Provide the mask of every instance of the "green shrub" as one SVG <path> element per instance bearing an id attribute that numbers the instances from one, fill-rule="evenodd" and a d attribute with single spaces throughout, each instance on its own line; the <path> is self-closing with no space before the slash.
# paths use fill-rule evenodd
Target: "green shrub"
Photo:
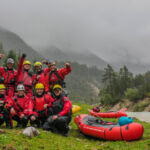
<path id="1" fill-rule="evenodd" d="M 111 95 L 109 94 L 105 94 L 100 100 L 101 103 L 107 105 L 111 105 L 113 103 L 113 99 Z"/>
<path id="2" fill-rule="evenodd" d="M 135 89 L 129 88 L 125 91 L 125 97 L 132 101 L 136 101 L 141 98 L 140 94 L 139 93 L 138 89 L 133 88 Z"/>
<path id="3" fill-rule="evenodd" d="M 148 92 L 146 93 L 145 94 L 146 97 L 150 97 L 150 92 Z"/>

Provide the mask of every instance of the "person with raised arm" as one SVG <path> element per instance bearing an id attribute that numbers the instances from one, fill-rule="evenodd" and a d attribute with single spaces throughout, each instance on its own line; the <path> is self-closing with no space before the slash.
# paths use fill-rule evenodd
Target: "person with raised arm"
<path id="1" fill-rule="evenodd" d="M 14 96 L 15 88 L 16 80 L 17 72 L 14 68 L 14 66 L 13 68 L 15 62 L 14 61 L 12 58 L 8 58 L 6 63 L 7 63 L 6 67 L 0 67 L 0 84 L 4 84 L 6 88 L 6 95 L 10 97 Z M 4 55 L 2 54 L 0 54 L 0 59 L 4 57 Z"/>

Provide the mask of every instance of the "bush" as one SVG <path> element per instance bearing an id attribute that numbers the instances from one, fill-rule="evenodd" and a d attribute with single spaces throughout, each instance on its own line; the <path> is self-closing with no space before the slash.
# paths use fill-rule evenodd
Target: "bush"
<path id="1" fill-rule="evenodd" d="M 135 89 L 129 88 L 128 88 L 125 93 L 125 97 L 132 101 L 136 101 L 141 98 L 141 97 L 139 93 L 138 89 L 133 88 Z"/>
<path id="2" fill-rule="evenodd" d="M 145 94 L 146 97 L 150 97 L 150 92 L 148 92 L 146 93 Z"/>
<path id="3" fill-rule="evenodd" d="M 111 95 L 109 94 L 107 94 L 103 96 L 100 100 L 101 103 L 106 105 L 110 105 L 113 104 L 113 99 Z"/>

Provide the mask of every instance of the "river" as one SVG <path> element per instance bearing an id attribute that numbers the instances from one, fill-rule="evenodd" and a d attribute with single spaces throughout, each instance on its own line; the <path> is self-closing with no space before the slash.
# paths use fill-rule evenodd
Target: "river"
<path id="1" fill-rule="evenodd" d="M 129 117 L 136 117 L 138 119 L 142 121 L 149 122 L 150 124 L 150 112 L 125 112 L 127 113 Z"/>

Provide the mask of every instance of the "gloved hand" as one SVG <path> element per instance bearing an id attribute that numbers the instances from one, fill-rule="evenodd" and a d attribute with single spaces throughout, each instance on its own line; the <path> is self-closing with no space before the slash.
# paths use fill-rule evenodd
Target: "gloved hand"
<path id="1" fill-rule="evenodd" d="M 26 56 L 26 54 L 23 53 L 22 56 L 24 59 Z"/>
<path id="2" fill-rule="evenodd" d="M 66 63 L 66 68 L 69 68 L 70 67 L 70 63 Z"/>

